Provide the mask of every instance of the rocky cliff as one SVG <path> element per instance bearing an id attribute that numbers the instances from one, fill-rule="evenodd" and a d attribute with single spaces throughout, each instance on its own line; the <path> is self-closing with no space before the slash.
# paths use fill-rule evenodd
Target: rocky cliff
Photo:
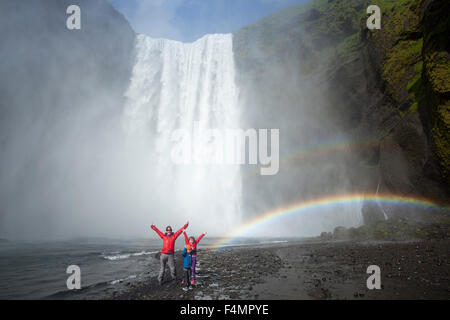
<path id="1" fill-rule="evenodd" d="M 351 143 L 352 147 L 344 158 L 342 166 L 335 168 L 325 188 L 312 177 L 306 180 L 311 193 L 349 191 L 357 191 L 399 194 L 415 197 L 432 199 L 441 204 L 449 204 L 449 132 L 449 99 L 450 73 L 448 1 L 408 0 L 392 1 L 314 0 L 304 5 L 291 7 L 235 32 L 235 55 L 242 85 L 249 82 L 249 94 L 244 98 L 258 107 L 260 116 L 248 115 L 250 125 L 271 125 L 283 122 L 285 128 L 295 127 L 295 123 L 302 122 L 295 115 L 303 103 L 309 104 L 307 112 L 320 114 L 323 120 L 321 128 L 310 128 L 305 132 L 297 128 L 297 135 L 330 136 L 341 132 Z M 368 4 L 379 4 L 382 14 L 381 30 L 368 30 L 366 26 Z M 365 205 L 362 210 L 366 224 L 382 216 L 380 209 Z M 424 217 L 419 213 L 405 212 L 398 208 L 389 208 L 389 217 Z M 264 193 L 261 177 L 254 183 L 246 183 L 258 193 Z M 299 186 L 292 199 L 305 197 L 304 187 Z M 295 148 L 301 137 L 285 143 L 284 148 Z M 346 184 L 336 174 L 343 171 L 350 181 Z M 279 73 L 292 76 L 291 81 L 280 81 Z M 325 155 L 337 163 L 336 155 Z M 288 188 L 280 183 L 277 188 L 284 190 Z M 301 178 L 299 184 L 306 183 Z"/>

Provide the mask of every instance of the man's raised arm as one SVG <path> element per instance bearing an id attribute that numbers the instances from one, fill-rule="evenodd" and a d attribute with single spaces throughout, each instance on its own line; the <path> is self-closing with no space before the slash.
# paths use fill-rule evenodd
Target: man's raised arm
<path id="1" fill-rule="evenodd" d="M 162 239 L 164 235 L 156 226 L 152 224 L 151 227 Z"/>

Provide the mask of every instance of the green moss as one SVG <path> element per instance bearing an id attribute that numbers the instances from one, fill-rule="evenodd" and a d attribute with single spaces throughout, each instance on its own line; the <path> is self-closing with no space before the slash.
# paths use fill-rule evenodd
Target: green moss
<path id="1" fill-rule="evenodd" d="M 382 12 L 382 22 L 384 18 L 389 21 L 381 28 L 386 27 L 387 31 L 393 36 L 397 36 L 403 33 L 413 32 L 417 31 L 417 29 L 420 23 L 420 18 L 417 12 L 421 4 L 422 0 L 383 0 L 375 2 L 380 8 Z"/>
<path id="2" fill-rule="evenodd" d="M 438 93 L 446 93 L 450 92 L 450 59 L 447 52 L 434 52 L 431 54 L 426 56 L 425 61 L 427 68 L 427 77 L 432 87 L 432 90 Z"/>
<path id="3" fill-rule="evenodd" d="M 424 86 L 422 77 L 420 72 L 420 74 L 407 85 L 407 89 L 412 95 L 413 99 L 413 103 L 408 110 L 409 115 L 410 114 L 414 114 L 418 113 L 418 110 L 419 104 L 423 102 L 426 98 L 425 86 Z M 421 67 L 420 69 L 415 69 L 421 71 Z M 422 63 L 419 64 L 422 65 Z"/>
<path id="4" fill-rule="evenodd" d="M 349 59 L 351 54 L 357 53 L 357 35 L 360 23 L 358 19 L 361 13 L 365 11 L 365 0 L 312 0 L 304 4 L 289 7 L 279 12 L 266 17 L 254 24 L 237 30 L 234 34 L 233 44 L 236 58 L 245 66 L 250 65 L 254 68 L 259 61 L 265 65 L 267 61 L 275 60 L 286 53 L 298 55 L 301 73 L 319 75 L 326 74 L 327 70 L 336 62 L 336 58 L 342 58 Z M 257 61 L 253 60 L 246 63 L 245 59 L 251 59 L 249 53 L 257 49 L 260 54 Z M 339 57 L 336 49 L 340 45 Z M 348 37 L 354 35 L 353 39 Z"/>
<path id="5" fill-rule="evenodd" d="M 450 183 L 450 117 L 450 103 L 448 100 L 445 104 L 437 106 L 437 111 L 436 109 L 435 116 L 436 120 L 435 125 L 432 130 L 432 134 L 435 147 L 435 151 L 437 155 L 440 162 L 444 179 L 447 179 L 447 182 Z"/>
<path id="6" fill-rule="evenodd" d="M 400 9 L 398 8 L 406 9 L 408 5 L 413 1 L 409 0 L 379 0 L 375 2 L 380 8 L 384 12 L 389 12 L 394 11 Z"/>
<path id="7" fill-rule="evenodd" d="M 410 107 L 408 110 L 408 113 L 412 115 L 418 113 L 418 102 L 414 102 Z"/>
<path id="8" fill-rule="evenodd" d="M 376 49 L 379 57 L 379 66 L 382 72 L 382 78 L 386 84 L 386 92 L 395 99 L 400 106 L 409 103 L 410 107 L 407 111 L 408 114 L 417 112 L 419 105 L 425 95 L 421 78 L 423 66 L 422 52 L 423 48 L 423 39 L 421 35 L 420 13 L 419 12 L 421 4 L 424 0 L 382 0 L 375 3 L 381 8 L 382 14 L 382 29 L 377 31 L 373 31 L 370 41 Z M 401 115 L 404 116 L 405 114 L 403 109 Z"/>
<path id="9" fill-rule="evenodd" d="M 423 69 L 423 61 L 419 61 L 419 63 L 418 63 L 414 66 L 414 70 L 416 74 L 421 74 Z"/>
<path id="10" fill-rule="evenodd" d="M 450 186 L 450 103 L 449 99 L 450 93 L 450 58 L 448 54 L 448 37 L 450 30 L 450 26 L 449 19 L 443 18 L 450 8 L 450 3 L 445 0 L 435 0 L 426 10 L 423 21 L 424 43 L 423 56 L 424 54 L 424 77 L 429 108 L 431 135 L 433 139 L 433 150 L 438 159 L 440 166 L 442 178 Z"/>
<path id="11" fill-rule="evenodd" d="M 359 33 L 358 32 L 346 37 L 341 43 L 340 42 L 336 48 L 336 53 L 339 58 L 344 60 L 353 58 L 354 57 L 358 55 L 359 55 L 362 44 L 359 37 Z"/>
<path id="12" fill-rule="evenodd" d="M 409 40 L 399 41 L 386 55 L 383 65 L 383 72 L 382 76 L 388 85 L 387 89 L 392 96 L 396 97 L 398 101 L 406 100 L 402 95 L 401 88 L 404 88 L 411 93 L 408 100 L 415 101 L 417 99 L 413 96 L 414 92 L 410 92 L 411 90 L 421 78 L 422 68 L 421 54 L 423 42 L 422 39 L 417 40 Z"/>

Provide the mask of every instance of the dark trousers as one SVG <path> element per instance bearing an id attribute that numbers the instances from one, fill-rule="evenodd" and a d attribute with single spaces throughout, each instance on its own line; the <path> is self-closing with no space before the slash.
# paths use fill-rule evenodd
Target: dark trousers
<path id="1" fill-rule="evenodd" d="M 191 279 L 191 272 L 192 272 L 191 268 L 184 268 L 185 277 L 184 282 L 185 280 L 185 286 L 188 287 L 189 287 Z"/>
<path id="2" fill-rule="evenodd" d="M 164 277 L 165 269 L 166 264 L 168 264 L 170 271 L 172 279 L 175 280 L 176 278 L 176 271 L 174 259 L 174 254 L 170 254 L 162 253 L 160 257 L 160 269 L 158 277 L 158 281 L 161 283 Z"/>

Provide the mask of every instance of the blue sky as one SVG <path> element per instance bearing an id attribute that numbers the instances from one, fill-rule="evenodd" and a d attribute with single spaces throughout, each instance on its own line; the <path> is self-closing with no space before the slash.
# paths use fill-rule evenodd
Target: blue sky
<path id="1" fill-rule="evenodd" d="M 143 33 L 152 37 L 160 37 L 187 42 L 193 41 L 209 33 L 229 33 L 243 26 L 250 24 L 271 13 L 276 12 L 288 6 L 307 2 L 307 0 L 109 0 L 118 10 L 124 14 L 136 32 Z"/>

